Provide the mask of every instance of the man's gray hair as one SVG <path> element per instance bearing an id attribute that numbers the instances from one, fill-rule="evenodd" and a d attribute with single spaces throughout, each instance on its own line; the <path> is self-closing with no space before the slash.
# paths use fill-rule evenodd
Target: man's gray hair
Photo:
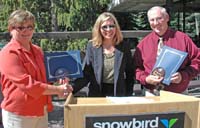
<path id="1" fill-rule="evenodd" d="M 151 11 L 158 10 L 160 10 L 164 17 L 168 16 L 168 12 L 167 11 L 164 7 L 159 6 L 155 6 L 151 8 L 150 8 L 147 13 L 148 18 L 148 20 L 151 12 Z"/>

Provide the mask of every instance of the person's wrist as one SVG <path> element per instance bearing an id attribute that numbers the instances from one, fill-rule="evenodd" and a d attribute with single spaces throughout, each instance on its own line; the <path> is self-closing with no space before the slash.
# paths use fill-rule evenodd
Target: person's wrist
<path id="1" fill-rule="evenodd" d="M 59 88 L 58 86 L 54 86 L 56 94 L 59 94 L 60 93 Z"/>

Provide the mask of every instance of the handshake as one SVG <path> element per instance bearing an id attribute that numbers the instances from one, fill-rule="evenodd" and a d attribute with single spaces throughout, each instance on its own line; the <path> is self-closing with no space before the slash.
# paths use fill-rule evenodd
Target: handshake
<path id="1" fill-rule="evenodd" d="M 59 79 L 57 83 L 57 85 L 55 85 L 58 89 L 58 93 L 57 94 L 59 98 L 66 98 L 69 94 L 70 93 L 74 90 L 73 89 L 71 85 L 70 84 L 70 79 L 69 78 L 65 78 L 63 79 Z"/>
<path id="2" fill-rule="evenodd" d="M 43 93 L 43 95 L 56 95 L 60 98 L 67 98 L 67 97 L 73 90 L 72 86 L 70 84 L 70 79 L 68 78 L 61 78 L 63 79 L 59 79 L 54 85 L 47 85 L 46 89 Z"/>

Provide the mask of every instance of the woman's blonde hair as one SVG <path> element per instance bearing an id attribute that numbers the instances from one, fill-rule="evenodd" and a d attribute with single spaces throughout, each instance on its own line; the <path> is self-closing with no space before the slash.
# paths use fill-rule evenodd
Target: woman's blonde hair
<path id="1" fill-rule="evenodd" d="M 96 21 L 93 27 L 92 33 L 92 37 L 91 41 L 92 41 L 94 47 L 100 47 L 102 45 L 103 41 L 103 37 L 100 30 L 101 28 L 102 23 L 107 20 L 111 20 L 109 19 L 113 20 L 116 28 L 116 33 L 113 40 L 115 44 L 115 45 L 120 43 L 123 39 L 122 33 L 121 32 L 120 27 L 118 23 L 118 22 L 113 14 L 108 12 L 105 12 L 100 15 L 99 16 Z"/>
<path id="2" fill-rule="evenodd" d="M 27 21 L 32 21 L 34 26 L 35 22 L 35 18 L 34 15 L 30 12 L 26 10 L 18 9 L 20 10 L 17 10 L 11 13 L 10 17 L 9 15 L 8 24 L 8 30 L 13 29 L 11 28 L 15 27 L 16 24 L 22 24 Z"/>

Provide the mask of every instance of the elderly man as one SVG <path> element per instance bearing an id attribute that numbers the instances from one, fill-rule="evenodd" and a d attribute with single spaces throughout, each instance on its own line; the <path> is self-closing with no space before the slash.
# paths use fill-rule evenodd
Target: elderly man
<path id="1" fill-rule="evenodd" d="M 142 85 L 149 89 L 153 90 L 156 86 L 160 85 L 160 84 L 164 77 L 160 77 L 152 75 L 151 73 L 156 61 L 157 57 L 158 56 L 160 47 L 159 40 L 162 39 L 163 46 L 164 45 L 189 53 L 188 54 L 188 55 L 181 66 L 176 73 L 174 73 L 171 77 L 171 82 L 169 86 L 164 86 L 164 90 L 180 93 L 183 93 L 187 88 L 190 80 L 195 77 L 199 73 L 200 69 L 200 55 L 198 49 L 193 42 L 189 37 L 189 36 L 184 33 L 179 31 L 173 30 L 168 26 L 169 18 L 169 16 L 165 8 L 159 6 L 155 6 L 148 10 L 148 18 L 151 28 L 153 31 L 149 34 L 138 44 L 134 57 L 134 61 L 136 65 L 136 78 L 141 84 Z"/>

